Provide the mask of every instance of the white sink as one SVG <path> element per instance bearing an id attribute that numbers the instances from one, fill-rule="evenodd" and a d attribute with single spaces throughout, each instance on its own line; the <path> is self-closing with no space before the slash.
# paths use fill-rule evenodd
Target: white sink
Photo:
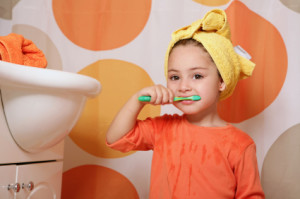
<path id="1" fill-rule="evenodd" d="M 14 64 L 6 62 L 0 61 L 0 87 L 3 103 L 3 107 L 10 132 L 16 143 L 24 150 L 30 152 L 38 152 L 43 151 L 53 146 L 63 140 L 73 127 L 77 121 L 88 97 L 95 97 L 100 93 L 101 85 L 97 80 L 90 77 L 78 74 L 67 72 L 48 69 L 44 69 Z"/>

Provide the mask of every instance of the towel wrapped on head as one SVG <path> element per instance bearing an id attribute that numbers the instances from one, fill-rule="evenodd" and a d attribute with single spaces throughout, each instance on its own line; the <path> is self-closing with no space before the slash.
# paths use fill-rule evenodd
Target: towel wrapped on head
<path id="1" fill-rule="evenodd" d="M 13 33 L 8 34 L 10 35 L 4 36 L 0 36 L 0 60 L 17 64 L 36 67 L 42 68 L 46 68 L 47 64 L 47 61 L 43 52 L 39 49 L 37 47 L 31 40 L 26 39 L 21 35 Z"/>
<path id="2" fill-rule="evenodd" d="M 225 90 L 221 92 L 220 96 L 220 100 L 223 100 L 229 97 L 233 92 L 238 81 L 238 80 L 246 78 L 252 75 L 252 72 L 255 66 L 255 64 L 249 60 L 242 56 L 237 53 L 234 48 L 231 41 L 231 36 L 229 24 L 227 18 L 225 11 L 218 9 L 213 9 L 207 13 L 203 18 L 196 21 L 190 25 L 173 32 L 171 40 L 168 49 L 166 53 L 165 62 L 165 72 L 166 78 L 168 71 L 168 61 L 170 52 L 177 41 L 191 38 L 201 43 L 208 52 L 212 58 L 217 67 L 220 74 L 226 86 Z"/>

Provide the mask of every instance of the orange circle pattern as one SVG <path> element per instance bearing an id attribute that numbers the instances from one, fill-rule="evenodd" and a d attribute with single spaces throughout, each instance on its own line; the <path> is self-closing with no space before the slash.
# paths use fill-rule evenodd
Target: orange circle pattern
<path id="1" fill-rule="evenodd" d="M 149 17 L 151 8 L 151 0 L 125 0 L 127 1 L 111 0 L 108 2 L 105 0 L 80 0 L 72 1 L 71 5 L 69 0 L 53 0 L 52 6 L 55 19 L 58 25 L 67 38 L 80 47 L 95 51 L 102 50 L 108 50 L 120 47 L 128 43 L 138 36 L 145 26 Z"/>
<path id="2" fill-rule="evenodd" d="M 239 45 L 252 55 L 252 61 L 257 64 L 251 78 L 239 81 L 234 93 L 230 98 L 220 102 L 218 110 L 222 118 L 227 121 L 235 123 L 238 123 L 253 117 L 261 112 L 271 104 L 277 97 L 285 81 L 288 66 L 287 59 L 287 51 L 283 40 L 277 29 L 269 22 L 260 16 L 248 9 L 244 4 L 239 1 L 234 1 L 226 10 L 232 33 L 232 41 L 234 45 Z"/>
<path id="3" fill-rule="evenodd" d="M 138 193 L 133 185 L 126 177 L 115 171 L 111 169 L 102 166 L 94 165 L 85 165 L 70 169 L 63 174 L 63 181 L 61 199 L 97 199 L 101 198 L 106 199 L 115 199 L 119 198 L 126 199 L 139 199 Z"/>
<path id="4" fill-rule="evenodd" d="M 120 152 L 107 147 L 105 142 L 106 138 L 106 132 L 111 122 L 122 106 L 133 94 L 144 87 L 153 85 L 154 84 L 152 80 L 144 70 L 136 65 L 123 61 L 106 59 L 108 60 L 101 60 L 90 65 L 81 70 L 79 73 L 92 77 L 100 81 L 103 87 L 100 95 L 93 99 L 88 100 L 81 116 L 69 136 L 80 148 L 93 155 L 104 158 L 117 158 L 126 156 L 131 154 L 134 152 L 124 153 Z M 149 116 L 154 117 L 160 115 L 160 106 L 152 106 L 148 105 L 143 108 L 138 117 L 140 119 L 144 119 Z"/>

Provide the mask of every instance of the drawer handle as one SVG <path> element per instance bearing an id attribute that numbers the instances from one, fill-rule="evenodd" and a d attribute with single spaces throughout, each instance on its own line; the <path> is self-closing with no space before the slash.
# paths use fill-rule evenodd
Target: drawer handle
<path id="1" fill-rule="evenodd" d="M 27 189 L 28 191 L 32 191 L 34 187 L 34 184 L 31 180 L 28 184 L 22 183 L 22 189 Z"/>
<path id="2" fill-rule="evenodd" d="M 16 184 L 9 184 L 8 186 L 8 190 L 12 190 L 16 193 L 18 193 L 20 191 L 20 187 L 21 188 L 19 183 L 14 183 Z"/>

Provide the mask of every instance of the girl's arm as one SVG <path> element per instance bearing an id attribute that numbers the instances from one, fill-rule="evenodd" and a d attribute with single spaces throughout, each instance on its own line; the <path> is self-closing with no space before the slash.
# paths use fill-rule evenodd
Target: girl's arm
<path id="1" fill-rule="evenodd" d="M 161 85 L 154 85 L 156 86 L 147 87 L 141 90 L 132 96 L 121 109 L 112 122 L 107 132 L 106 136 L 106 140 L 108 144 L 112 144 L 121 138 L 125 135 L 131 130 L 132 130 L 136 122 L 137 117 L 140 112 L 146 103 L 138 101 L 138 97 L 143 96 L 151 96 L 151 100 L 149 103 L 154 105 L 158 105 L 172 103 L 173 99 L 173 95 L 172 91 L 165 87 Z"/>

